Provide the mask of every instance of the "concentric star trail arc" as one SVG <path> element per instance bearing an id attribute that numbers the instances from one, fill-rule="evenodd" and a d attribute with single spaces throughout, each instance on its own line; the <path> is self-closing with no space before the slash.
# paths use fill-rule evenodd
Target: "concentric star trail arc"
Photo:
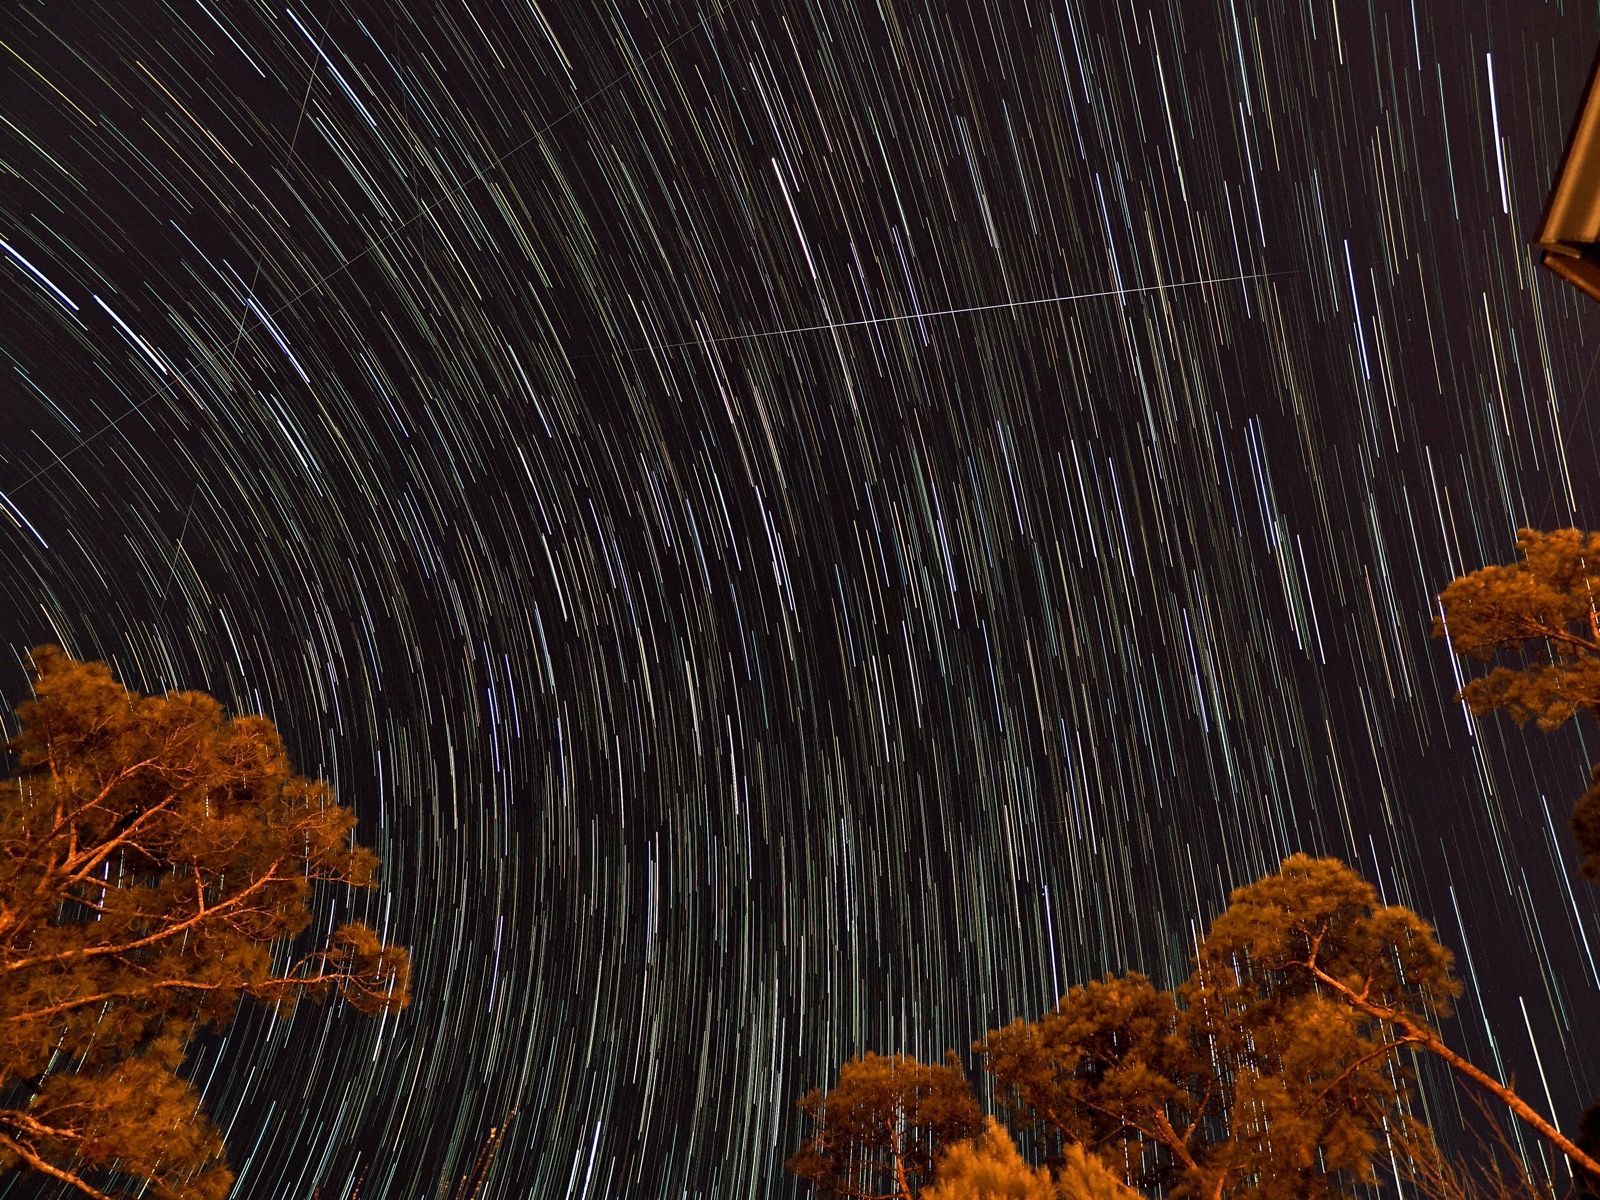
<path id="1" fill-rule="evenodd" d="M 329 780 L 384 863 L 378 891 L 316 895 L 316 931 L 359 919 L 414 953 L 413 1006 L 371 1023 L 329 1006 L 256 1011 L 193 1047 L 187 1071 L 228 1140 L 239 1200 L 433 1200 L 500 1128 L 482 1198 L 792 1197 L 799 1097 L 862 1051 L 940 1059 L 1087 980 L 1134 969 L 1171 988 L 1227 895 L 1298 851 L 1344 858 L 1476 965 L 1447 1033 L 1468 1057 L 1532 1080 L 1567 1126 L 1598 1091 L 1600 890 L 1574 878 L 1566 818 L 1596 756 L 1591 729 L 1546 733 L 1459 714 L 1457 666 L 1430 631 L 1437 593 L 1457 574 L 1511 559 L 1518 526 L 1600 528 L 1600 427 L 1584 415 L 1598 313 L 1532 262 L 1526 247 L 1600 36 L 1595 6 L 1370 0 L 1366 22 L 1332 0 L 1130 0 L 723 0 L 702 10 L 643 1 L 424 4 L 81 1 L 2 8 L 0 534 L 7 542 L 5 705 L 27 695 L 27 649 L 57 642 L 147 695 L 194 687 L 277 722 L 298 771 Z M 1449 1145 L 1473 1144 L 1448 1083 L 1425 1072 L 1416 1084 Z M 0 1200 L 56 1194 L 0 1181 Z"/>

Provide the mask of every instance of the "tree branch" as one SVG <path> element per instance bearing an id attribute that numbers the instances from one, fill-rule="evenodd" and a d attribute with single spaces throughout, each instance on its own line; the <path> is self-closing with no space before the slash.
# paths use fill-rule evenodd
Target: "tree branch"
<path id="1" fill-rule="evenodd" d="M 1157 1140 L 1164 1142 L 1180 1160 L 1187 1169 L 1199 1173 L 1201 1169 L 1189 1147 L 1187 1137 L 1179 1135 L 1164 1111 L 1155 1114 L 1155 1122 L 1161 1135 Z"/>
<path id="2" fill-rule="evenodd" d="M 1569 645 L 1589 654 L 1600 654 L 1600 642 L 1591 642 L 1580 637 L 1563 628 L 1558 629 L 1529 618 L 1522 618 L 1523 628 L 1531 630 L 1520 640 L 1527 640 L 1535 637 Z"/>
<path id="3" fill-rule="evenodd" d="M 1359 1058 L 1336 1077 L 1310 1102 L 1317 1103 L 1323 1100 L 1336 1088 L 1347 1080 L 1364 1065 L 1372 1060 L 1381 1058 L 1404 1045 L 1416 1043 L 1417 1039 L 1405 1035 L 1393 1042 L 1387 1043 L 1370 1053 Z"/>
<path id="4" fill-rule="evenodd" d="M 1150 1142 L 1167 1147 L 1180 1161 L 1185 1168 L 1196 1171 L 1200 1169 L 1188 1147 L 1186 1139 L 1179 1136 L 1164 1112 L 1154 1114 L 1157 1128 L 1147 1128 L 1124 1113 L 1116 1111 L 1086 1099 L 1081 1099 L 1080 1104 L 1117 1122 L 1119 1127 L 1104 1140 L 1107 1141 L 1126 1130 L 1130 1130 Z"/>
<path id="5" fill-rule="evenodd" d="M 0 1110 L 0 1121 L 20 1127 L 32 1136 L 71 1139 L 80 1136 L 77 1131 L 70 1129 L 63 1129 L 47 1125 L 19 1109 Z"/>
<path id="6" fill-rule="evenodd" d="M 111 1196 L 98 1190 L 77 1175 L 57 1167 L 42 1158 L 25 1145 L 4 1134 L 0 1134 L 0 1144 L 14 1153 L 31 1167 L 40 1172 L 72 1186 L 94 1200 L 115 1200 Z"/>
<path id="7" fill-rule="evenodd" d="M 6 1020 L 13 1022 L 41 1019 L 77 1009 L 101 1004 L 111 1000 L 132 999 L 160 990 L 184 990 L 208 992 L 234 991 L 260 999 L 267 999 L 274 989 L 289 987 L 307 989 L 329 984 L 346 983 L 361 987 L 363 991 L 376 993 L 374 989 L 362 985 L 365 977 L 347 972 L 325 972 L 318 975 L 306 976 L 290 975 L 252 982 L 236 983 L 206 983 L 178 980 L 155 981 L 136 988 L 104 992 L 60 1002 L 47 1007 L 11 1015 Z"/>
<path id="8" fill-rule="evenodd" d="M 1576 1164 L 1600 1181 L 1600 1162 L 1575 1144 L 1523 1100 L 1510 1088 L 1488 1075 L 1474 1064 L 1448 1047 L 1433 1031 L 1395 1010 L 1377 1005 L 1361 996 L 1314 964 L 1301 964 L 1311 971 L 1314 977 L 1368 1015 L 1391 1024 L 1404 1035 L 1404 1040 L 1421 1046 L 1441 1058 L 1455 1070 L 1493 1094 L 1520 1118 L 1538 1132 Z"/>
<path id="9" fill-rule="evenodd" d="M 72 886 L 85 880 L 97 869 L 118 849 L 129 844 L 142 824 L 149 818 L 167 809 L 176 797 L 170 794 L 160 802 L 144 810 L 113 837 L 85 854 L 78 862 L 64 862 L 58 870 L 69 873 L 63 886 Z"/>
<path id="10" fill-rule="evenodd" d="M 98 957 L 110 954 L 123 954 L 167 940 L 192 928 L 206 919 L 221 916 L 225 918 L 234 914 L 223 910 L 237 910 L 243 901 L 270 883 L 291 881 L 286 877 L 275 874 L 284 861 L 280 859 L 271 864 L 266 873 L 239 893 L 186 920 L 165 927 L 143 938 L 119 945 L 104 945 L 84 947 L 4 964 L 8 972 L 76 958 Z"/>
<path id="11" fill-rule="evenodd" d="M 1208 1077 L 1198 1103 L 1193 1111 L 1193 1118 L 1187 1126 L 1179 1134 L 1184 1144 L 1188 1144 L 1204 1117 L 1211 1100 L 1215 1080 Z"/>

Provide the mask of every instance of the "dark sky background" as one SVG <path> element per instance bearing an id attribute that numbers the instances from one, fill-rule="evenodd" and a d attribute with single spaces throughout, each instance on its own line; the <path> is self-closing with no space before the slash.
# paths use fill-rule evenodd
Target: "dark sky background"
<path id="1" fill-rule="evenodd" d="M 1297 850 L 1341 856 L 1436 923 L 1468 986 L 1448 1039 L 1569 1126 L 1600 1087 L 1600 890 L 1576 878 L 1566 815 L 1600 753 L 1593 728 L 1544 734 L 1463 715 L 1451 655 L 1428 635 L 1432 597 L 1456 574 L 1512 558 L 1517 527 L 1600 526 L 1600 309 L 1536 267 L 1527 248 L 1600 34 L 1593 4 L 1369 0 L 727 0 L 715 7 L 614 0 L 8 2 L 0 19 L 0 546 L 0 695 L 24 697 L 26 648 L 57 641 L 143 690 L 195 686 L 277 720 L 302 771 L 331 779 L 387 865 L 380 891 L 322 898 L 319 928 L 353 911 L 414 948 L 415 1004 L 387 1023 L 308 1005 L 288 1020 L 253 1011 L 192 1062 L 249 1200 L 344 1199 L 360 1171 L 373 1200 L 432 1197 L 516 1106 L 485 1197 L 791 1196 L 781 1163 L 801 1137 L 794 1099 L 862 1050 L 938 1056 L 1108 970 L 1139 969 L 1170 985 L 1227 893 Z M 1448 1133 L 1463 1098 L 1430 1075 L 1430 1110 Z"/>

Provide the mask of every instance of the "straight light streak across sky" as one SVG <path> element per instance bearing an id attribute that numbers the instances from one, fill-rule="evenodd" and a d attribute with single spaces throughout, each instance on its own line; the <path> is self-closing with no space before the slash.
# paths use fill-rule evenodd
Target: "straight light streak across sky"
<path id="1" fill-rule="evenodd" d="M 1006 309 L 1014 309 L 1054 303 L 1067 303 L 1114 296 L 1120 297 L 1144 293 L 1247 281 L 1300 272 L 1268 272 L 1129 288 L 1120 288 L 1090 293 L 1081 293 L 946 309 L 928 312 L 924 311 L 849 321 L 698 339 L 668 344 L 664 348 L 675 348 L 834 330 Z"/>

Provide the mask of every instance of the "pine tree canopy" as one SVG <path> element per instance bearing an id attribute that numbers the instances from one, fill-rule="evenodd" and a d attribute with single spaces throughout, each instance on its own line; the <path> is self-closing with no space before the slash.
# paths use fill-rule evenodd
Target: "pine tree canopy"
<path id="1" fill-rule="evenodd" d="M 826 1093 L 815 1089 L 800 1100 L 799 1107 L 812 1123 L 812 1133 L 785 1165 L 792 1172 L 814 1184 L 820 1198 L 847 1197 L 857 1200 L 913 1200 L 931 1177 L 940 1152 L 949 1145 L 978 1136 L 985 1124 L 957 1059 L 951 1054 L 944 1065 L 923 1064 L 907 1055 L 885 1056 L 869 1053 L 842 1065 L 836 1086 Z"/>
<path id="2" fill-rule="evenodd" d="M 244 997 L 283 1006 L 333 996 L 368 1014 L 397 1011 L 409 1001 L 409 959 L 362 923 L 344 924 L 324 942 L 294 957 L 291 947 L 310 924 L 313 893 L 321 885 L 373 886 L 378 859 L 353 843 L 354 813 L 336 803 L 327 784 L 296 776 L 271 721 L 255 715 L 229 719 L 214 698 L 192 691 L 145 698 L 120 687 L 104 664 L 79 662 L 49 646 L 34 651 L 35 697 L 17 708 L 22 730 L 9 744 L 18 771 L 0 791 L 0 1167 L 38 1170 L 93 1197 L 138 1193 L 160 1200 L 218 1200 L 231 1186 L 220 1137 L 201 1111 L 196 1091 L 178 1074 L 188 1042 L 202 1028 L 227 1024 Z"/>
<path id="3" fill-rule="evenodd" d="M 1196 970 L 1176 992 L 1161 990 L 1137 972 L 1077 986 L 1037 1022 L 1017 1021 L 974 1046 L 995 1078 L 1004 1108 L 1064 1161 L 1078 1147 L 1129 1164 L 1136 1181 L 1176 1197 L 1217 1200 L 1224 1195 L 1259 1200 L 1343 1197 L 1359 1182 L 1371 1183 L 1384 1128 L 1402 1125 L 1406 1091 L 1394 1040 L 1377 1021 L 1276 963 L 1267 970 L 1254 969 L 1256 942 L 1297 945 L 1274 918 L 1247 923 L 1239 894 L 1203 944 Z M 1300 881 L 1298 858 L 1261 883 L 1293 915 L 1327 906 Z M 1389 944 L 1376 945 L 1377 932 L 1360 946 L 1381 956 Z"/>
<path id="4" fill-rule="evenodd" d="M 1466 682 L 1459 696 L 1477 716 L 1502 708 L 1520 725 L 1532 719 L 1541 729 L 1555 729 L 1581 709 L 1600 716 L 1600 533 L 1582 534 L 1576 528 L 1545 532 L 1522 528 L 1517 544 L 1524 560 L 1510 566 L 1488 566 L 1454 580 L 1439 597 L 1440 613 L 1434 620 L 1434 636 L 1449 638 L 1455 652 L 1486 662 L 1506 653 L 1520 656 L 1520 666 L 1496 665 L 1487 676 Z M 1573 808 L 1570 824 L 1583 856 L 1580 869 L 1585 876 L 1600 883 L 1600 767 L 1594 767 L 1594 782 Z"/>

